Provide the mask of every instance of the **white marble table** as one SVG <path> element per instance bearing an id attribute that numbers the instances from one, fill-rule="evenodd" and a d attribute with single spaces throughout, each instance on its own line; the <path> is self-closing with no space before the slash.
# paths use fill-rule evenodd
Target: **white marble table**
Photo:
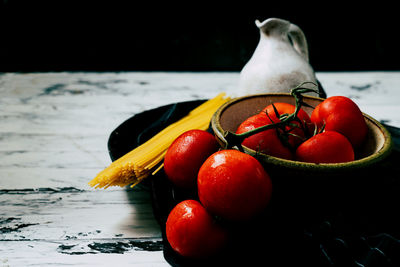
<path id="1" fill-rule="evenodd" d="M 223 91 L 228 92 L 236 88 L 239 73 L 154 73 L 132 72 L 102 73 L 62 73 L 2 73 L 0 77 L 0 266 L 60 266 L 65 265 L 88 266 L 161 266 L 168 265 L 163 256 L 160 229 L 153 216 L 149 193 L 140 189 L 111 188 L 106 190 L 95 190 L 86 185 L 98 172 L 110 163 L 107 147 L 108 135 L 122 122 L 136 113 L 174 102 L 210 98 Z M 355 72 L 351 73 L 316 73 L 328 95 L 346 95 L 356 101 L 364 112 L 393 126 L 400 127 L 400 72 Z"/>

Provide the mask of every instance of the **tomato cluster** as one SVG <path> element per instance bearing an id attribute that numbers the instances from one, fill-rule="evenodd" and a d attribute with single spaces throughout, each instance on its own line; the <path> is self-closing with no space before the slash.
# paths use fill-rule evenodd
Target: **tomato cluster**
<path id="1" fill-rule="evenodd" d="M 248 222 L 260 215 L 269 204 L 272 193 L 272 182 L 267 172 L 256 158 L 234 149 L 221 150 L 214 136 L 208 132 L 201 130 L 190 130 L 179 136 L 169 147 L 164 160 L 164 170 L 168 179 L 178 188 L 197 192 L 196 198 L 183 200 L 171 210 L 166 223 L 166 237 L 173 250 L 184 257 L 201 258 L 212 255 L 223 248 L 228 239 L 229 232 L 226 228 L 226 222 Z M 239 136 L 266 125 L 273 125 L 271 128 L 243 137 L 242 145 L 266 154 L 286 159 L 317 163 L 333 163 L 354 161 L 354 150 L 360 147 L 366 139 L 367 127 L 364 117 L 357 105 L 348 98 L 340 96 L 328 98 L 316 106 L 311 116 L 298 107 L 285 103 L 275 103 L 267 106 L 260 113 L 250 117 L 241 123 L 236 132 Z"/>
<path id="2" fill-rule="evenodd" d="M 315 107 L 310 117 L 304 110 L 300 109 L 294 120 L 286 123 L 281 126 L 260 132 L 245 138 L 241 144 L 249 148 L 265 154 L 281 158 L 306 162 L 317 163 L 337 163 L 353 161 L 355 150 L 359 148 L 365 141 L 367 133 L 367 126 L 363 115 L 356 103 L 349 98 L 342 96 L 333 96 L 326 99 Z M 259 127 L 271 124 L 276 124 L 289 114 L 293 114 L 296 107 L 293 105 L 285 103 L 274 103 L 266 107 L 259 113 L 247 119 L 241 123 L 235 134 L 242 134 Z"/>
<path id="3" fill-rule="evenodd" d="M 186 189 L 192 189 L 196 187 L 198 194 L 197 198 L 182 201 L 173 208 L 168 217 L 166 224 L 166 233 L 167 239 L 173 250 L 184 257 L 199 258 L 210 256 L 223 248 L 228 238 L 228 232 L 226 228 L 220 225 L 221 221 L 241 222 L 250 220 L 262 212 L 270 201 L 272 190 L 272 184 L 269 176 L 259 162 L 252 156 L 233 149 L 219 150 L 214 146 L 215 138 L 210 133 L 200 130 L 190 130 L 177 138 L 169 148 L 165 157 L 164 168 L 167 177 L 175 186 Z M 196 173 L 195 184 L 193 173 Z M 182 175 L 183 171 L 187 176 Z"/>
<path id="4" fill-rule="evenodd" d="M 306 135 L 310 129 L 311 125 L 310 117 L 308 115 L 304 110 L 300 109 L 295 120 L 288 122 L 288 124 L 281 127 L 260 132 L 245 139 L 242 143 L 242 145 L 262 153 L 277 157 L 292 160 L 294 157 L 291 148 L 296 147 L 306 138 Z M 280 117 L 288 114 L 292 114 L 295 110 L 295 106 L 287 103 L 274 103 L 266 107 L 259 113 L 247 119 L 239 125 L 236 134 L 241 134 L 262 126 L 280 122 Z"/>

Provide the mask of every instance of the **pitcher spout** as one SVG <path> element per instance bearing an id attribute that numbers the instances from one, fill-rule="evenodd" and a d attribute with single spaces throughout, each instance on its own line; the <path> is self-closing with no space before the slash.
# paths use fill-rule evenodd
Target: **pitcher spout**
<path id="1" fill-rule="evenodd" d="M 255 21 L 256 26 L 266 35 L 279 34 L 285 33 L 287 32 L 289 28 L 291 23 L 288 21 L 283 19 L 275 18 L 270 18 L 261 22 L 258 20 Z"/>

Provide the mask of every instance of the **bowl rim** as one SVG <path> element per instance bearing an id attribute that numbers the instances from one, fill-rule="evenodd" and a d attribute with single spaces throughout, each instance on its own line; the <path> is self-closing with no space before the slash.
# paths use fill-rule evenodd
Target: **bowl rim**
<path id="1" fill-rule="evenodd" d="M 364 117 L 377 127 L 383 134 L 384 138 L 384 142 L 381 148 L 375 153 L 366 157 L 354 160 L 354 161 L 342 163 L 311 163 L 284 159 L 264 154 L 243 146 L 242 146 L 245 153 L 249 154 L 259 159 L 262 159 L 264 163 L 297 170 L 323 171 L 330 170 L 347 170 L 360 168 L 379 162 L 389 155 L 392 149 L 393 144 L 391 136 L 388 130 L 379 122 L 368 114 L 362 113 Z M 220 116 L 225 109 L 234 104 L 245 99 L 269 96 L 291 96 L 291 93 L 264 93 L 260 94 L 255 94 L 238 97 L 232 99 L 221 106 L 217 110 L 213 115 L 211 121 L 211 126 L 217 138 L 221 140 L 226 145 L 226 141 L 224 135 L 224 131 L 221 126 L 220 121 Z M 303 98 L 323 101 L 326 98 L 314 97 L 316 96 L 303 95 Z"/>

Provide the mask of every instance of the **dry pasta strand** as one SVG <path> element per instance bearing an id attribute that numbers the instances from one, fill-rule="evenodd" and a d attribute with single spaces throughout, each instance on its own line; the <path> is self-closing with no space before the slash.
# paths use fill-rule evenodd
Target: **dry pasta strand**
<path id="1" fill-rule="evenodd" d="M 107 168 L 98 173 L 96 177 L 89 182 L 89 185 L 96 188 L 107 188 L 111 186 L 118 186 L 123 187 L 130 184 L 133 187 L 147 177 L 156 173 L 163 168 L 162 162 L 168 148 L 171 144 L 178 136 L 187 131 L 193 129 L 198 129 L 207 130 L 212 116 L 220 106 L 229 100 L 223 92 L 215 97 L 205 102 L 191 111 L 189 114 L 180 120 L 168 126 L 143 144 L 134 149 L 110 164 Z"/>

